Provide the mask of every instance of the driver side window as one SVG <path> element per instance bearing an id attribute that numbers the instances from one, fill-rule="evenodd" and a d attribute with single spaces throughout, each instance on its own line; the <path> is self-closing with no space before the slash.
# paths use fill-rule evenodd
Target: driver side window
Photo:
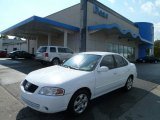
<path id="1" fill-rule="evenodd" d="M 112 55 L 107 55 L 105 56 L 104 56 L 100 64 L 100 68 L 102 66 L 106 66 L 110 69 L 116 68 L 115 67 L 115 63 Z"/>

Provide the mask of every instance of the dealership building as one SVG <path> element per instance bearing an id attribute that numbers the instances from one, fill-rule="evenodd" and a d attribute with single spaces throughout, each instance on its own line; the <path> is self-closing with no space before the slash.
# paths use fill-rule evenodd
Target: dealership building
<path id="1" fill-rule="evenodd" d="M 154 31 L 153 24 L 145 22 L 138 22 L 134 23 L 106 6 L 97 1 L 95 2 L 89 1 L 91 2 L 87 2 L 87 20 L 86 43 L 86 51 L 105 51 L 118 53 L 130 60 L 133 61 L 138 58 L 148 55 L 153 55 Z M 0 33 L 2 34 L 15 36 L 27 39 L 27 51 L 35 53 L 39 46 L 49 45 L 58 46 L 63 46 L 71 48 L 75 52 L 80 52 L 81 46 L 80 34 L 81 20 L 82 20 L 81 15 L 81 7 L 80 3 L 75 5 L 58 12 L 42 18 L 43 17 L 33 16 L 5 30 Z"/>

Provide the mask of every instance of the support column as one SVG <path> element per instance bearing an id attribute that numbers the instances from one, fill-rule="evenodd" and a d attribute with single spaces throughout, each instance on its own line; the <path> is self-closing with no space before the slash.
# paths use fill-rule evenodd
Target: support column
<path id="1" fill-rule="evenodd" d="M 86 34 L 87 28 L 87 1 L 89 0 L 81 0 L 81 8 L 80 9 L 81 13 L 81 17 L 80 32 L 80 37 L 81 45 L 80 50 L 81 52 L 85 52 L 86 50 L 86 36 L 87 32 Z"/>
<path id="2" fill-rule="evenodd" d="M 67 47 L 67 43 L 68 39 L 67 40 L 68 36 L 68 35 L 67 31 L 64 31 L 64 47 Z"/>
<path id="3" fill-rule="evenodd" d="M 30 41 L 31 40 L 27 39 L 27 52 L 30 52 Z"/>
<path id="4" fill-rule="evenodd" d="M 51 41 L 52 35 L 50 34 L 48 34 L 48 46 L 52 45 L 51 44 Z"/>
<path id="5" fill-rule="evenodd" d="M 36 44 L 35 48 L 37 51 L 38 47 L 38 35 L 36 38 Z"/>

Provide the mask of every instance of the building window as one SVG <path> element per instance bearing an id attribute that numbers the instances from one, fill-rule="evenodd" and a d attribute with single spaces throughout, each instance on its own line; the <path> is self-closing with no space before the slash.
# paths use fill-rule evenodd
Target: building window
<path id="1" fill-rule="evenodd" d="M 107 46 L 107 52 L 113 52 L 113 49 L 112 51 L 113 47 L 113 44 L 112 43 L 108 43 Z"/>
<path id="2" fill-rule="evenodd" d="M 122 51 L 124 51 L 123 55 L 126 59 L 128 55 L 127 52 L 127 46 L 124 46 L 124 50 Z"/>
<path id="3" fill-rule="evenodd" d="M 129 60 L 131 60 L 131 61 L 135 59 L 135 48 L 134 47 L 126 46 L 119 44 L 108 43 L 107 46 L 107 52 L 111 52 L 118 53 L 123 56 Z"/>
<path id="4" fill-rule="evenodd" d="M 114 53 L 118 53 L 118 44 L 113 44 L 113 51 Z"/>
<path id="5" fill-rule="evenodd" d="M 119 54 L 123 56 L 123 45 L 119 45 Z"/>
<path id="6" fill-rule="evenodd" d="M 13 51 L 16 51 L 17 49 L 18 48 L 13 48 Z"/>

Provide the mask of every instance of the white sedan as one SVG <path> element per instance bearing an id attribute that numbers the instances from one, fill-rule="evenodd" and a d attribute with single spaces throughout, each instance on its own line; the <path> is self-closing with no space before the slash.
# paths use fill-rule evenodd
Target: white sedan
<path id="1" fill-rule="evenodd" d="M 34 71 L 27 75 L 26 79 L 20 84 L 21 90 L 21 98 L 27 105 L 33 109 L 46 113 L 53 113 L 68 110 L 76 115 L 82 114 L 86 109 L 88 105 L 89 101 L 93 99 L 109 92 L 122 87 L 127 91 L 131 89 L 133 84 L 133 80 L 137 77 L 137 74 L 135 65 L 131 63 L 126 59 L 118 54 L 114 53 L 104 52 L 83 52 L 85 53 L 80 53 L 74 56 L 65 62 L 61 66 L 57 66 L 57 65 L 41 69 Z"/>

